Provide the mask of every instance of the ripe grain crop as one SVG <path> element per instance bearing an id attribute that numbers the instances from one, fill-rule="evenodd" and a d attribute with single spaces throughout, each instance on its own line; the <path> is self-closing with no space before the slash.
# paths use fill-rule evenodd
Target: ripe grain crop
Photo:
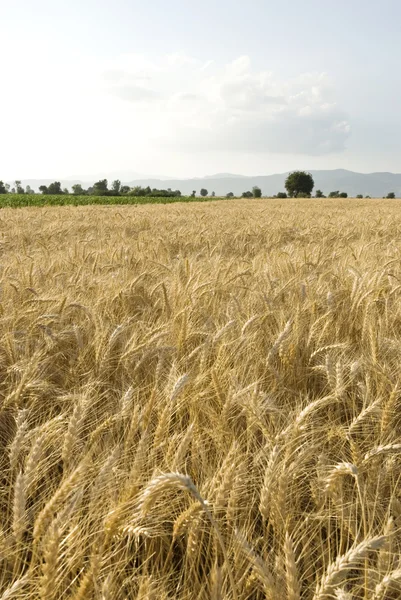
<path id="1" fill-rule="evenodd" d="M 4 209 L 0 211 L 0 469 L 0 598 L 16 599 L 211 600 L 325 600 L 332 598 L 391 600 L 401 596 L 401 380 L 401 207 L 396 200 L 291 200 L 227 201 L 159 206 L 101 206 Z"/>

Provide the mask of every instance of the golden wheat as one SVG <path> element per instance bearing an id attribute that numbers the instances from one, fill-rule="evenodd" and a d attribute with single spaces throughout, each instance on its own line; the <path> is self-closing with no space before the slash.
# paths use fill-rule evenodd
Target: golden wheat
<path id="1" fill-rule="evenodd" d="M 138 600 L 234 600 L 393 599 L 401 596 L 401 396 L 399 378 L 401 339 L 401 208 L 396 201 L 366 200 L 236 200 L 187 205 L 3 209 L 0 214 L 1 279 L 0 284 L 0 465 L 3 483 L 0 487 L 0 598 Z"/>

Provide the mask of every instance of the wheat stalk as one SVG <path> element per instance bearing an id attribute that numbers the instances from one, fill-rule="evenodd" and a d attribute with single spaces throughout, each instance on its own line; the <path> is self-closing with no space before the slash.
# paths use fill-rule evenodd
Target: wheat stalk
<path id="1" fill-rule="evenodd" d="M 378 550 L 385 542 L 385 537 L 381 536 L 376 537 L 364 540 L 356 546 L 352 547 L 344 554 L 336 558 L 336 560 L 329 565 L 318 584 L 313 600 L 323 600 L 331 592 L 332 588 L 340 582 L 347 574 L 350 570 L 358 567 L 369 551 Z"/>

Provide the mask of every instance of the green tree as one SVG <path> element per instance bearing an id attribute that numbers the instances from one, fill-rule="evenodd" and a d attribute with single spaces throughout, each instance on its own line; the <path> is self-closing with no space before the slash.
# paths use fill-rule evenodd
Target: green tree
<path id="1" fill-rule="evenodd" d="M 311 174 L 303 171 L 296 171 L 289 174 L 285 182 L 285 187 L 289 196 L 292 197 L 300 197 L 301 194 L 308 196 L 311 194 L 314 186 L 314 182 L 313 178 Z"/>
<path id="2" fill-rule="evenodd" d="M 130 190 L 130 195 L 135 196 L 145 196 L 145 189 L 140 186 L 136 186 Z"/>
<path id="3" fill-rule="evenodd" d="M 359 194 L 357 195 L 356 196 L 357 199 L 362 199 L 363 197 L 363 195 L 361 194 Z"/>
<path id="4" fill-rule="evenodd" d="M 287 193 L 283 192 L 280 192 L 277 194 L 277 198 L 281 198 L 282 199 L 287 198 Z"/>
<path id="5" fill-rule="evenodd" d="M 226 194 L 226 198 L 232 198 L 234 197 L 234 193 L 232 192 L 230 192 Z"/>
<path id="6" fill-rule="evenodd" d="M 7 192 L 4 182 L 0 180 L 0 194 L 6 194 Z"/>
<path id="7" fill-rule="evenodd" d="M 122 186 L 121 186 L 120 190 L 120 194 L 127 194 L 129 193 L 131 188 L 129 186 L 125 185 L 124 185 Z"/>
<path id="8" fill-rule="evenodd" d="M 340 198 L 347 198 L 348 196 L 349 195 L 345 192 L 341 192 L 339 195 Z"/>
<path id="9" fill-rule="evenodd" d="M 216 192 L 212 191 L 211 196 L 214 197 L 215 197 L 215 193 Z"/>
<path id="10" fill-rule="evenodd" d="M 315 197 L 318 198 L 323 198 L 325 197 L 322 191 L 320 190 L 316 190 Z"/>
<path id="11" fill-rule="evenodd" d="M 196 196 L 196 192 L 197 191 L 193 190 L 191 196 L 191 197 L 195 197 Z"/>
<path id="12" fill-rule="evenodd" d="M 252 189 L 253 197 L 256 198 L 261 198 L 262 194 L 262 190 L 257 186 L 254 186 Z"/>
<path id="13" fill-rule="evenodd" d="M 72 187 L 72 191 L 74 195 L 85 195 L 86 193 L 87 192 L 83 189 L 81 184 L 74 184 Z"/>
<path id="14" fill-rule="evenodd" d="M 114 195 L 119 195 L 121 190 L 121 181 L 117 179 L 112 182 L 111 191 L 116 194 Z"/>
<path id="15" fill-rule="evenodd" d="M 6 183 L 5 186 L 6 192 L 9 193 L 10 193 L 10 184 Z"/>
<path id="16" fill-rule="evenodd" d="M 61 183 L 56 181 L 55 181 L 48 186 L 48 192 L 46 192 L 50 195 L 59 195 L 63 194 L 63 192 L 61 188 Z"/>
<path id="17" fill-rule="evenodd" d="M 93 195 L 100 196 L 107 195 L 109 190 L 108 189 L 108 183 L 107 179 L 104 179 L 94 183 L 91 193 Z"/>
<path id="18" fill-rule="evenodd" d="M 25 192 L 25 191 L 21 184 L 22 182 L 19 180 L 15 180 L 14 184 L 15 184 L 16 193 L 19 194 L 24 194 Z"/>
<path id="19" fill-rule="evenodd" d="M 208 194 L 208 190 L 204 188 L 203 187 L 200 191 L 200 195 L 203 197 L 206 197 Z"/>
<path id="20" fill-rule="evenodd" d="M 30 195 L 34 194 L 34 190 L 32 190 L 32 188 L 28 185 L 27 184 L 25 191 L 25 193 Z"/>
<path id="21" fill-rule="evenodd" d="M 253 193 L 250 191 L 246 191 L 242 193 L 242 198 L 253 198 Z"/>
<path id="22" fill-rule="evenodd" d="M 46 185 L 42 185 L 40 186 L 39 187 L 39 191 L 41 191 L 43 195 L 45 195 L 49 194 L 48 187 Z"/>
<path id="23" fill-rule="evenodd" d="M 340 194 L 341 193 L 337 190 L 338 191 L 333 191 L 329 193 L 328 197 L 331 198 L 338 198 Z"/>
<path id="24" fill-rule="evenodd" d="M 386 198 L 389 199 L 395 199 L 395 193 L 393 192 L 389 192 L 391 193 L 388 193 Z"/>

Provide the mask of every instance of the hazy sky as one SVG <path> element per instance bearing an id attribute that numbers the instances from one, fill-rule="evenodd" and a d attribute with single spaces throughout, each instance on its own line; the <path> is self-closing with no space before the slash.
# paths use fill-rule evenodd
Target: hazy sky
<path id="1" fill-rule="evenodd" d="M 131 172 L 191 177 L 220 172 L 267 174 L 298 168 L 344 168 L 363 171 L 401 171 L 401 80 L 399 76 L 401 53 L 401 2 L 397 0 L 153 0 L 0 0 L 0 179 L 44 177 L 61 178 L 113 172 Z"/>

